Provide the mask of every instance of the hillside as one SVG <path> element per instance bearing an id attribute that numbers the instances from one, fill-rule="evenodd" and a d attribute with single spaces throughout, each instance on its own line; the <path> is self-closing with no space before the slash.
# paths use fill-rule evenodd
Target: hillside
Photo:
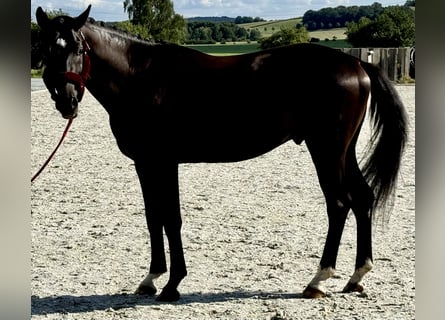
<path id="1" fill-rule="evenodd" d="M 263 37 L 267 37 L 272 35 L 275 32 L 279 30 L 283 27 L 287 28 L 294 27 L 299 23 L 301 23 L 302 19 L 303 18 L 291 18 L 293 19 L 277 20 L 273 20 L 267 21 L 257 22 L 242 24 L 238 25 L 246 29 L 258 29 L 261 33 Z"/>
<path id="2" fill-rule="evenodd" d="M 279 31 L 281 27 L 287 28 L 291 28 L 295 27 L 298 23 L 302 23 L 302 18 L 291 18 L 293 19 L 267 21 L 251 23 L 242 24 L 238 25 L 246 29 L 258 29 L 261 33 L 262 37 L 269 37 L 275 32 Z M 318 38 L 321 40 L 330 39 L 331 41 L 334 37 L 339 40 L 346 39 L 346 33 L 345 35 L 346 28 L 335 28 L 333 29 L 323 29 L 311 31 L 309 33 L 311 37 Z"/>
<path id="3" fill-rule="evenodd" d="M 347 38 L 346 33 L 346 28 L 335 28 L 331 29 L 327 29 L 310 31 L 309 32 L 310 37 L 317 38 L 321 40 L 330 39 L 328 40 L 333 40 L 334 38 L 338 40 L 342 40 Z"/>

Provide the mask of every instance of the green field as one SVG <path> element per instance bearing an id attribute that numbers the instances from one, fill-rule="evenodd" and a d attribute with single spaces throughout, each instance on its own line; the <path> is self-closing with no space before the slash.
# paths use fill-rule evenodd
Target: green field
<path id="1" fill-rule="evenodd" d="M 302 18 L 292 18 L 294 19 L 268 21 L 249 23 L 238 25 L 246 29 L 258 29 L 261 33 L 262 37 L 270 37 L 273 33 L 278 31 L 282 28 L 294 28 L 298 23 L 302 23 Z M 309 32 L 311 37 L 319 38 L 321 40 L 330 39 L 331 41 L 334 37 L 339 40 L 342 39 L 346 39 L 346 33 L 345 35 L 346 28 L 333 28 L 335 29 L 318 30 Z"/>
<path id="2" fill-rule="evenodd" d="M 282 27 L 285 28 L 294 28 L 297 24 L 302 22 L 302 18 L 291 18 L 293 19 L 280 20 L 264 21 L 251 23 L 241 24 L 238 26 L 248 29 L 258 29 L 263 37 L 269 37 L 275 32 L 279 31 Z"/>
<path id="3" fill-rule="evenodd" d="M 241 54 L 260 50 L 258 42 L 253 42 L 249 43 L 245 42 L 229 43 L 229 42 L 225 44 L 203 45 L 188 45 L 186 46 L 212 55 L 230 55 Z M 309 36 L 312 38 L 316 38 L 320 39 L 319 44 L 335 48 L 341 48 L 352 47 L 346 40 L 346 28 L 333 28 L 335 29 L 319 30 L 309 32 Z M 239 25 L 247 29 L 256 28 L 260 31 L 263 37 L 269 37 L 275 32 L 279 31 L 282 27 L 288 28 L 295 27 L 297 23 L 301 23 L 302 18 L 294 18 L 294 19 L 271 21 L 267 21 L 243 24 Z"/>
<path id="4" fill-rule="evenodd" d="M 209 54 L 214 55 L 233 55 L 246 53 L 260 50 L 258 42 L 245 43 L 247 42 L 240 42 L 238 43 L 232 43 L 208 45 L 187 45 L 187 47 Z"/>
<path id="5" fill-rule="evenodd" d="M 338 40 L 346 39 L 347 37 L 345 31 L 346 33 L 346 28 L 335 28 L 331 29 L 323 30 L 318 30 L 309 32 L 310 36 L 311 37 L 318 38 L 321 40 L 330 39 L 330 40 L 334 39 L 334 37 Z"/>
<path id="6" fill-rule="evenodd" d="M 233 55 L 247 53 L 261 50 L 258 43 L 252 43 L 229 43 L 225 44 L 205 45 L 187 45 L 187 47 L 209 54 L 218 56 Z M 331 40 L 327 41 L 321 41 L 317 43 L 334 48 L 342 48 L 351 47 L 351 45 L 344 40 L 338 40 L 334 41 Z"/>
<path id="7" fill-rule="evenodd" d="M 243 42 L 231 43 L 229 42 L 225 44 L 203 45 L 188 45 L 186 46 L 212 55 L 233 55 L 246 53 L 260 50 L 258 42 L 250 42 L 252 43 Z M 312 38 L 317 38 L 321 40 L 318 44 L 336 48 L 352 47 L 346 40 L 346 28 L 333 28 L 335 29 L 323 30 L 318 30 L 309 32 L 309 36 Z M 282 28 L 291 28 L 295 27 L 297 23 L 301 23 L 302 18 L 292 18 L 294 19 L 267 21 L 242 24 L 239 25 L 247 29 L 257 28 L 261 33 L 262 37 L 268 37 Z"/>

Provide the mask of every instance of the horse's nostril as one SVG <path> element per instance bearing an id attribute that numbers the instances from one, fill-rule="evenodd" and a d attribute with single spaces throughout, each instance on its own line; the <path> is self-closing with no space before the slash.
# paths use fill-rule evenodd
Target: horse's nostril
<path id="1" fill-rule="evenodd" d="M 78 102 L 77 98 L 73 97 L 71 99 L 71 106 L 74 107 L 78 107 Z"/>

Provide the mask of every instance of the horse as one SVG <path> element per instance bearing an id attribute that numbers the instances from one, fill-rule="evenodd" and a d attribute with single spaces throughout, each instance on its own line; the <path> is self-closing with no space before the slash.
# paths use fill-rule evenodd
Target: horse
<path id="1" fill-rule="evenodd" d="M 334 49 L 314 44 L 298 44 L 238 55 L 221 57 L 209 55 L 177 44 L 145 41 L 119 31 L 99 25 L 89 17 L 91 5 L 77 17 L 62 15 L 50 19 L 40 6 L 35 13 L 40 28 L 45 67 L 42 78 L 58 110 L 65 119 L 75 118 L 86 87 L 107 112 L 111 128 L 120 151 L 133 161 L 141 187 L 150 239 L 151 257 L 149 272 L 134 293 L 156 296 L 155 279 L 167 272 L 163 232 L 165 231 L 170 251 L 170 271 L 168 281 L 156 300 L 170 302 L 180 300 L 178 286 L 187 274 L 181 235 L 182 224 L 179 199 L 178 166 L 182 163 L 214 163 L 242 161 L 259 156 L 291 140 L 300 145 L 304 141 L 310 153 L 325 200 L 329 224 L 323 252 L 317 271 L 302 293 L 305 298 L 321 298 L 326 296 L 325 282 L 334 275 L 340 241 L 348 213 L 351 209 L 357 222 L 357 248 L 354 272 L 342 292 L 363 292 L 362 278 L 373 268 L 372 243 L 372 227 L 376 211 L 391 207 L 389 199 L 394 196 L 400 164 L 407 138 L 407 121 L 404 107 L 393 85 L 378 67 Z M 355 149 L 366 112 L 370 113 L 373 132 L 369 142 L 373 146 L 369 151 L 366 163 L 360 169 Z"/>

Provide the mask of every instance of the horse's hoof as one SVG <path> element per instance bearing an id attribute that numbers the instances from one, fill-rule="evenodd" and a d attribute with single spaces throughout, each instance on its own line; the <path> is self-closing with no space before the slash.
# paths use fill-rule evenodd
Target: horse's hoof
<path id="1" fill-rule="evenodd" d="M 179 300 L 180 298 L 180 293 L 175 289 L 168 289 L 164 288 L 161 293 L 157 298 L 156 300 L 162 302 L 174 302 Z"/>
<path id="2" fill-rule="evenodd" d="M 156 291 L 157 292 L 156 288 L 154 288 L 150 286 L 141 284 L 137 289 L 135 292 L 135 294 L 140 295 L 151 295 L 149 296 L 155 295 Z"/>
<path id="3" fill-rule="evenodd" d="M 345 293 L 358 292 L 360 293 L 364 291 L 364 287 L 360 284 L 358 283 L 354 283 L 348 282 L 346 286 L 344 288 L 342 292 Z"/>
<path id="4" fill-rule="evenodd" d="M 308 285 L 304 290 L 303 293 L 303 297 L 306 298 L 315 299 L 322 298 L 326 297 L 326 293 L 318 289 L 312 287 Z"/>

